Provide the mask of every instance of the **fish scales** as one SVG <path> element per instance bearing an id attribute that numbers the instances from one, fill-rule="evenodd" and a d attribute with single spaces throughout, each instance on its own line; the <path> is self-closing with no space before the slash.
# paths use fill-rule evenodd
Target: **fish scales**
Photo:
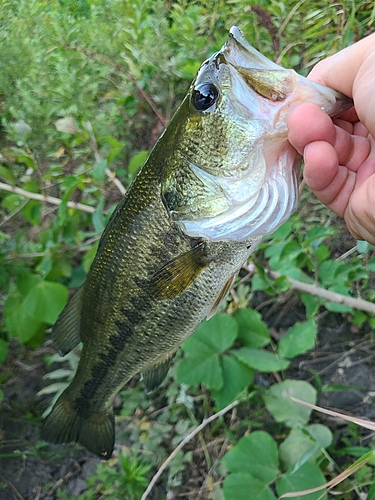
<path id="1" fill-rule="evenodd" d="M 286 117 L 294 105 L 305 100 L 317 103 L 333 117 L 351 106 L 351 101 L 340 94 L 307 81 L 291 70 L 285 70 L 268 60 L 249 45 L 238 28 L 233 27 L 225 46 L 203 64 L 186 97 L 108 223 L 100 241 L 97 253 L 85 282 L 60 315 L 53 329 L 54 343 L 62 355 L 82 341 L 83 345 L 80 361 L 74 379 L 55 404 L 42 426 L 42 438 L 57 443 L 76 441 L 102 458 L 109 459 L 114 449 L 114 420 L 112 406 L 114 397 L 124 384 L 137 373 L 143 373 L 146 387 L 151 390 L 161 383 L 178 348 L 194 331 L 201 320 L 213 314 L 227 294 L 239 270 L 264 235 L 270 233 L 289 217 L 297 201 L 297 179 L 301 158 L 287 141 Z"/>

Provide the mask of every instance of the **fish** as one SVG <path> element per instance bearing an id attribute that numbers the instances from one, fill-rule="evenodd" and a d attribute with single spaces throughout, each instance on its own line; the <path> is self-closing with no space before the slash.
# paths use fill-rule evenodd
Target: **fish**
<path id="1" fill-rule="evenodd" d="M 241 268 L 264 236 L 272 233 L 290 216 L 296 206 L 298 195 L 297 183 L 302 159 L 287 140 L 287 118 L 291 110 L 301 102 L 314 102 L 333 118 L 353 106 L 350 99 L 329 88 L 317 84 L 272 62 L 250 45 L 239 28 L 233 26 L 224 46 L 202 64 L 184 99 L 111 217 L 101 237 L 95 257 L 84 283 L 68 303 L 53 327 L 52 334 L 56 349 L 64 356 L 82 341 L 81 357 L 74 379 L 60 396 L 42 425 L 41 435 L 44 440 L 54 443 L 77 442 L 102 459 L 110 459 L 115 445 L 114 396 L 136 374 L 141 373 L 147 391 L 152 392 L 162 383 L 177 351 L 202 320 L 215 314 L 230 290 Z"/>

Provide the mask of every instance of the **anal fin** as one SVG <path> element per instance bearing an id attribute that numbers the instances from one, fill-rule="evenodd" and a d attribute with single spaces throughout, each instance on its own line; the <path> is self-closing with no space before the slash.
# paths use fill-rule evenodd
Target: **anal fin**
<path id="1" fill-rule="evenodd" d="M 211 260 L 207 256 L 203 244 L 199 244 L 187 252 L 171 260 L 152 275 L 148 282 L 148 286 L 154 296 L 164 299 L 171 299 L 177 297 L 187 289 L 195 280 L 204 269 L 210 264 Z"/>
<path id="2" fill-rule="evenodd" d="M 217 311 L 220 307 L 228 293 L 232 287 L 238 274 L 238 271 L 231 276 L 225 284 L 212 307 L 206 318 L 208 320 L 213 316 L 215 315 Z"/>
<path id="3" fill-rule="evenodd" d="M 150 393 L 156 390 L 162 383 L 165 378 L 174 359 L 175 353 L 173 353 L 161 362 L 155 365 L 151 368 L 142 374 L 143 379 L 146 392 Z"/>
<path id="4" fill-rule="evenodd" d="M 60 355 L 63 356 L 72 350 L 81 340 L 80 332 L 81 324 L 81 301 L 82 287 L 76 293 L 70 300 L 58 318 L 52 330 L 52 335 L 54 344 Z"/>

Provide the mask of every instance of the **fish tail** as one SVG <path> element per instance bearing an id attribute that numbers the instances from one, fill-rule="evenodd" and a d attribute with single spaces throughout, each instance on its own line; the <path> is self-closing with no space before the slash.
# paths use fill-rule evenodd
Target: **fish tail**
<path id="1" fill-rule="evenodd" d="M 114 417 L 112 409 L 108 412 L 104 412 L 91 415 L 88 417 L 83 417 L 74 408 L 73 403 L 63 393 L 54 406 L 50 414 L 47 416 L 42 425 L 41 434 L 42 439 L 57 444 L 72 442 L 78 442 L 87 449 L 101 458 L 106 460 L 110 458 L 113 451 L 115 439 L 115 432 Z"/>

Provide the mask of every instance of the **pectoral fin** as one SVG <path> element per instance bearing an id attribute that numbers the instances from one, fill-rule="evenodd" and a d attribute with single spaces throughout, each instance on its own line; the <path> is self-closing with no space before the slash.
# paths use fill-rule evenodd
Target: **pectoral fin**
<path id="1" fill-rule="evenodd" d="M 54 344 L 60 355 L 63 356 L 72 350 L 81 340 L 80 330 L 81 326 L 81 300 L 82 288 L 77 291 L 77 292 L 70 300 L 58 318 L 52 330 L 52 335 Z"/>
<path id="2" fill-rule="evenodd" d="M 215 315 L 219 308 L 222 304 L 225 298 L 232 287 L 238 274 L 238 272 L 237 272 L 231 276 L 226 283 L 223 288 L 211 309 L 206 318 L 208 320 L 213 316 Z"/>
<path id="3" fill-rule="evenodd" d="M 204 269 L 210 264 L 211 260 L 207 256 L 203 244 L 199 244 L 187 252 L 170 261 L 154 273 L 148 281 L 148 286 L 154 296 L 164 299 L 171 299 L 177 297 L 187 289 L 195 280 Z"/>
<path id="4" fill-rule="evenodd" d="M 174 353 L 158 364 L 153 366 L 153 367 L 145 372 L 142 376 L 144 382 L 145 388 L 147 393 L 150 393 L 154 391 L 161 385 L 165 378 L 174 359 L 175 353 Z"/>

